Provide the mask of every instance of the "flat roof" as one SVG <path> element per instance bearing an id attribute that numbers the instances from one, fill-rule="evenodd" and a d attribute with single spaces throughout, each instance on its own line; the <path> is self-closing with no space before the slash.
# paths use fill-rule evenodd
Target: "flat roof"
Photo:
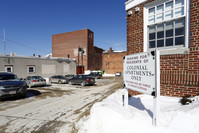
<path id="1" fill-rule="evenodd" d="M 76 61 L 76 59 L 74 59 L 63 57 L 44 57 L 30 56 L 18 56 L 4 55 L 0 55 L 0 58 L 17 58 L 26 59 L 30 59 L 45 60 L 63 60 Z"/>

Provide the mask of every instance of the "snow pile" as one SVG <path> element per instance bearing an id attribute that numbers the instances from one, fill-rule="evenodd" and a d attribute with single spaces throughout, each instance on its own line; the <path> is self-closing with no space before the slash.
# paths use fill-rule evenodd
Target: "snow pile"
<path id="1" fill-rule="evenodd" d="M 179 102 L 180 98 L 169 97 L 165 97 L 161 96 L 159 100 L 160 111 L 159 112 L 159 120 L 156 127 L 152 125 L 152 120 L 153 112 L 152 114 L 153 104 L 153 97 L 146 95 L 140 95 L 129 98 L 129 105 L 126 109 L 123 105 L 122 100 L 122 96 L 124 93 L 124 89 L 118 91 L 110 96 L 106 99 L 101 102 L 95 104 L 92 108 L 89 116 L 80 120 L 77 124 L 77 128 L 79 128 L 79 133 L 153 133 L 195 133 L 199 133 L 199 102 L 197 101 L 192 103 L 188 105 L 182 106 Z"/>
<path id="2" fill-rule="evenodd" d="M 105 73 L 104 72 L 103 77 L 115 77 L 115 74 L 109 74 Z"/>

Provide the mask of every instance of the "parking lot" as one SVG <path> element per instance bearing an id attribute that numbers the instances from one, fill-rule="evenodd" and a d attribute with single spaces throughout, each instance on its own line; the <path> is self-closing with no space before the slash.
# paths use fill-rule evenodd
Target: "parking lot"
<path id="1" fill-rule="evenodd" d="M 77 85 L 59 84 L 50 84 L 44 87 L 40 87 L 28 88 L 27 94 L 26 98 L 14 98 L 4 99 L 0 101 L 0 132 L 10 133 L 11 132 L 34 132 L 39 133 L 48 132 L 58 132 L 62 133 L 75 132 L 79 130 L 75 128 L 75 122 L 79 121 L 83 117 L 90 114 L 90 109 L 94 103 L 102 100 L 123 86 L 122 82 L 122 78 L 104 78 L 96 80 L 96 84 L 93 86 L 88 86 L 82 87 Z"/>

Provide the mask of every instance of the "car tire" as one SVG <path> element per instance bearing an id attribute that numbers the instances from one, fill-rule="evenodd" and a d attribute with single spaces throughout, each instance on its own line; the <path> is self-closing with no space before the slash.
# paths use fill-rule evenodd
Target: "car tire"
<path id="1" fill-rule="evenodd" d="M 82 87 L 84 87 L 86 83 L 83 81 L 81 84 Z"/>
<path id="2" fill-rule="evenodd" d="M 72 82 L 70 81 L 67 83 L 70 85 L 72 85 Z"/>
<path id="3" fill-rule="evenodd" d="M 22 99 L 23 98 L 26 98 L 26 92 L 25 92 L 21 94 Z"/>

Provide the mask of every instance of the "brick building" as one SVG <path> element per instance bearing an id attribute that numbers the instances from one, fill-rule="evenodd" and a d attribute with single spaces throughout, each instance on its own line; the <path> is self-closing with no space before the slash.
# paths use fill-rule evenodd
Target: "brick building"
<path id="1" fill-rule="evenodd" d="M 52 36 L 52 56 L 55 57 L 64 57 L 75 58 L 78 65 L 78 47 L 83 48 L 84 52 L 83 57 L 83 62 L 84 70 L 98 70 L 102 68 L 102 55 L 103 49 L 93 46 L 94 40 L 94 34 L 91 30 L 87 29 L 83 29 L 83 30 L 74 31 L 70 32 L 53 35 Z M 82 58 L 80 53 L 79 55 L 79 66 L 81 66 L 82 64 Z"/>
<path id="2" fill-rule="evenodd" d="M 199 7 L 199 0 L 129 0 L 124 4 L 126 5 L 127 21 L 127 55 L 142 52 L 152 51 L 156 49 L 160 50 L 161 58 L 160 56 L 161 76 L 161 95 L 174 96 L 180 96 L 189 95 L 194 96 L 199 93 Z M 132 95 L 138 92 L 129 91 Z"/>
<path id="3" fill-rule="evenodd" d="M 123 57 L 127 55 L 127 52 L 125 51 L 113 51 L 111 47 L 109 50 L 103 52 L 103 62 L 102 69 L 106 72 L 104 73 L 112 74 L 116 74 L 114 73 L 119 72 L 123 73 Z"/>

